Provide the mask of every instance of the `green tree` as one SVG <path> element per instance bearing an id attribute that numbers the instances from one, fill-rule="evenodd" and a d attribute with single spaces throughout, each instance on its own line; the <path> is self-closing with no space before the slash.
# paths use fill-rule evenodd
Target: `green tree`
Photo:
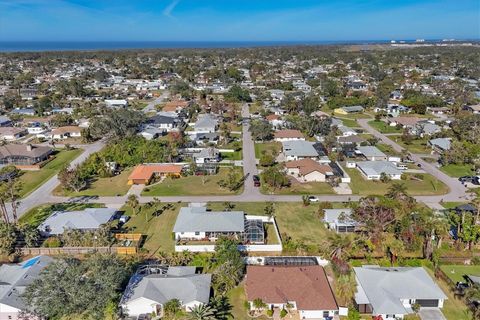
<path id="1" fill-rule="evenodd" d="M 134 215 L 135 215 L 138 213 L 137 210 L 140 204 L 138 199 L 137 195 L 133 194 L 130 194 L 127 199 L 127 205 L 131 208 Z"/>
<path id="2" fill-rule="evenodd" d="M 4 255 L 9 255 L 13 253 L 14 252 L 14 248 L 17 238 L 16 230 L 14 225 L 10 223 L 0 222 L 0 253 Z"/>
<path id="3" fill-rule="evenodd" d="M 74 167 L 66 166 L 58 173 L 58 178 L 61 184 L 64 189 L 73 191 L 78 192 L 84 189 L 87 185 L 87 178 L 82 174 L 79 164 Z"/>
<path id="4" fill-rule="evenodd" d="M 270 123 L 266 121 L 260 120 L 253 120 L 250 125 L 249 131 L 251 132 L 252 136 L 253 139 L 257 141 L 262 141 L 271 140 L 273 137 L 273 129 Z"/>
<path id="5" fill-rule="evenodd" d="M 216 319 L 214 310 L 211 306 L 203 304 L 199 304 L 190 309 L 190 313 L 188 318 L 191 320 L 214 320 Z"/>
<path id="6" fill-rule="evenodd" d="M 181 302 L 177 299 L 171 299 L 164 304 L 163 308 L 165 316 L 166 316 L 169 318 L 171 318 L 181 311 Z"/>

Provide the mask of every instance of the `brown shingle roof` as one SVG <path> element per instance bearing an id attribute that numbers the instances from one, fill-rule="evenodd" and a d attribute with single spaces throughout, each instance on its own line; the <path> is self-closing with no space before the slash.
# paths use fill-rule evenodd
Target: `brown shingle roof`
<path id="1" fill-rule="evenodd" d="M 285 164 L 286 168 L 298 168 L 301 176 L 302 175 L 303 176 L 315 171 L 317 171 L 323 174 L 325 174 L 333 171 L 331 167 L 330 166 L 325 164 L 321 164 L 309 158 L 294 161 L 290 161 Z"/>
<path id="2" fill-rule="evenodd" d="M 189 102 L 187 101 L 180 100 L 176 100 L 176 101 L 167 102 L 163 108 L 162 110 L 166 112 L 171 111 L 175 111 L 179 108 L 182 109 L 187 106 Z"/>
<path id="3" fill-rule="evenodd" d="M 338 309 L 336 301 L 327 279 L 324 269 L 320 266 L 247 266 L 246 289 L 246 293 L 248 301 L 252 301 L 259 298 L 265 303 L 275 303 L 279 304 L 291 301 L 295 302 L 298 310 L 334 310 Z"/>
<path id="4" fill-rule="evenodd" d="M 275 138 L 304 138 L 304 135 L 298 130 L 287 129 L 283 130 L 280 130 L 275 132 L 274 135 Z"/>
<path id="5" fill-rule="evenodd" d="M 59 134 L 71 133 L 75 132 L 76 133 L 80 133 L 82 129 L 83 128 L 81 128 L 77 126 L 62 126 L 64 127 L 59 127 L 53 130 L 52 131 L 52 132 L 54 135 Z"/>
<path id="6" fill-rule="evenodd" d="M 50 147 L 42 146 L 31 146 L 31 150 L 29 152 L 29 146 L 25 144 L 7 144 L 0 147 L 0 157 L 4 158 L 10 156 L 24 156 L 33 158 L 38 157 L 51 153 L 52 149 Z"/>

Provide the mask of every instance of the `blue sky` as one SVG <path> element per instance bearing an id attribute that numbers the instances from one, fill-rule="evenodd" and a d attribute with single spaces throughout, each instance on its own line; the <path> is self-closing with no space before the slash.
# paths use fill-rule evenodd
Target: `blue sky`
<path id="1" fill-rule="evenodd" d="M 361 1 L 347 0 L 188 0 L 0 0 L 0 41 L 30 40 L 45 41 L 88 41 L 93 40 L 132 41 L 301 41 L 362 40 L 435 38 L 480 39 L 480 0 L 365 0 Z"/>

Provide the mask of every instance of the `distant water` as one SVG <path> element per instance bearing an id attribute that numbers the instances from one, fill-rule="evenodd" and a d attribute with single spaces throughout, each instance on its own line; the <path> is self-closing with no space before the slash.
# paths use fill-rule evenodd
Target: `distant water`
<path id="1" fill-rule="evenodd" d="M 39 41 L 10 41 L 0 42 L 0 52 L 22 52 L 45 51 L 58 51 L 111 50 L 133 49 L 182 48 L 237 48 L 254 47 L 277 46 L 310 45 L 355 44 L 370 44 L 389 43 L 389 40 L 367 40 L 363 41 L 270 41 L 217 41 L 219 42 L 209 41 L 188 42 L 182 41 L 169 41 L 165 42 L 157 41 L 73 41 L 70 42 L 52 41 L 41 42 Z"/>

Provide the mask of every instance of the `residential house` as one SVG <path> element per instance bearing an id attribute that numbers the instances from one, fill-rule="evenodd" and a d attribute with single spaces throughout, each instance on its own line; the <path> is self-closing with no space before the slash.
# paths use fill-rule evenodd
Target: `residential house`
<path id="1" fill-rule="evenodd" d="M 169 132 L 179 127 L 182 122 L 179 118 L 177 114 L 173 114 L 173 116 L 161 115 L 158 114 L 148 119 L 148 125 L 156 128 L 161 129 L 166 132 Z"/>
<path id="2" fill-rule="evenodd" d="M 417 135 L 421 137 L 428 136 L 441 132 L 442 128 L 434 123 L 432 123 L 428 121 L 420 121 L 412 128 L 410 130 L 411 133 Z"/>
<path id="3" fill-rule="evenodd" d="M 381 316 L 382 319 L 403 319 L 405 315 L 414 313 L 412 308 L 414 304 L 420 305 L 420 308 L 442 308 L 445 300 L 447 297 L 439 287 L 422 267 L 392 267 L 364 266 L 354 268 L 357 289 L 354 299 L 360 313 L 367 313 L 373 316 Z"/>
<path id="4" fill-rule="evenodd" d="M 197 274 L 195 266 L 178 266 L 148 265 L 140 268 L 130 280 L 121 299 L 120 304 L 123 315 L 137 319 L 145 319 L 152 314 L 159 318 L 164 316 L 164 307 L 166 303 L 174 299 L 180 301 L 182 308 L 188 312 L 194 308 L 201 305 L 208 304 L 210 297 L 212 274 Z"/>
<path id="5" fill-rule="evenodd" d="M 387 104 L 387 106 L 382 108 L 378 107 L 374 109 L 374 112 L 378 113 L 379 112 L 385 112 L 386 115 L 390 117 L 397 117 L 401 115 L 402 114 L 410 112 L 410 108 L 407 107 L 402 105 L 394 104 Z"/>
<path id="6" fill-rule="evenodd" d="M 427 111 L 431 113 L 433 115 L 443 115 L 451 112 L 449 107 L 427 107 Z"/>
<path id="7" fill-rule="evenodd" d="M 45 146 L 36 146 L 28 144 L 7 144 L 0 147 L 0 165 L 14 165 L 19 167 L 28 166 L 33 166 L 38 164 L 48 159 L 53 152 L 52 148 Z"/>
<path id="8" fill-rule="evenodd" d="M 474 114 L 480 114 L 480 104 L 476 104 L 478 105 L 468 105 L 463 107 L 463 110 L 472 112 Z"/>
<path id="9" fill-rule="evenodd" d="M 25 261 L 19 264 L 4 264 L 0 266 L 0 319 L 5 320 L 13 320 L 28 319 L 23 312 L 29 309 L 22 296 L 28 286 L 38 278 L 42 270 L 50 264 L 53 260 L 53 258 L 46 256 L 36 256 Z M 37 319 L 34 317 L 27 317 L 30 319 Z"/>
<path id="10" fill-rule="evenodd" d="M 355 232 L 358 226 L 357 222 L 351 218 L 352 213 L 352 209 L 346 208 L 341 209 L 324 209 L 324 216 L 323 220 L 328 228 L 338 233 Z"/>
<path id="11" fill-rule="evenodd" d="M 317 159 L 319 158 L 319 154 L 313 145 L 316 143 L 302 140 L 294 140 L 292 141 L 283 141 L 282 144 L 283 155 L 284 155 L 286 161 L 290 161 L 304 159 L 304 158 Z"/>
<path id="12" fill-rule="evenodd" d="M 211 147 L 207 148 L 205 148 L 200 150 L 198 153 L 194 153 L 193 156 L 195 163 L 201 165 L 211 163 L 217 163 L 221 160 L 221 156 L 219 150 L 215 148 Z"/>
<path id="13" fill-rule="evenodd" d="M 333 175 L 333 171 L 331 167 L 327 164 L 321 164 L 309 158 L 293 161 L 289 161 L 285 163 L 286 170 L 288 174 L 294 177 L 298 180 L 302 182 L 325 182 L 327 177 Z"/>
<path id="14" fill-rule="evenodd" d="M 386 154 L 385 154 L 376 147 L 374 146 L 358 146 L 355 151 L 356 154 L 361 155 L 370 161 L 386 161 L 388 158 Z"/>
<path id="15" fill-rule="evenodd" d="M 50 236 L 63 234 L 67 230 L 71 230 L 90 231 L 98 229 L 101 226 L 115 219 L 117 210 L 112 208 L 87 208 L 81 211 L 58 211 L 53 213 L 43 222 L 39 225 L 38 229 L 42 235 L 47 237 Z"/>
<path id="16" fill-rule="evenodd" d="M 0 116 L 0 127 L 7 127 L 11 126 L 12 122 L 10 118 L 6 116 Z"/>
<path id="17" fill-rule="evenodd" d="M 0 140 L 11 141 L 17 140 L 29 133 L 28 132 L 25 128 L 11 127 L 0 127 Z"/>
<path id="18" fill-rule="evenodd" d="M 294 266 L 269 266 L 249 265 L 247 268 L 245 290 L 250 309 L 255 311 L 254 301 L 258 299 L 265 303 L 268 309 L 287 309 L 296 310 L 300 319 L 332 319 L 337 314 L 339 308 L 323 267 L 318 265 Z"/>
<path id="19" fill-rule="evenodd" d="M 337 137 L 337 142 L 341 145 L 352 145 L 359 144 L 366 141 L 365 138 L 363 138 L 357 135 L 353 135 L 351 136 L 345 136 L 347 137 L 341 136 Z"/>
<path id="20" fill-rule="evenodd" d="M 189 136 L 192 141 L 193 141 L 195 145 L 200 146 L 205 146 L 209 144 L 217 144 L 220 138 L 220 134 L 216 132 L 211 132 L 213 133 L 196 133 Z"/>
<path id="21" fill-rule="evenodd" d="M 403 99 L 403 95 L 400 90 L 395 90 L 390 93 L 390 99 L 393 100 L 399 101 Z"/>
<path id="22" fill-rule="evenodd" d="M 340 125 L 337 127 L 341 134 L 340 136 L 347 137 L 351 136 L 358 135 L 358 132 L 348 127 L 343 125 Z"/>
<path id="23" fill-rule="evenodd" d="M 62 140 L 70 138 L 78 138 L 82 136 L 82 128 L 81 128 L 77 126 L 63 126 L 52 130 L 52 135 L 53 139 L 57 139 Z"/>
<path id="24" fill-rule="evenodd" d="M 128 185 L 139 184 L 143 184 L 148 185 L 154 178 L 167 176 L 171 176 L 180 177 L 183 167 L 182 165 L 170 164 L 144 164 L 136 166 L 128 178 Z"/>
<path id="25" fill-rule="evenodd" d="M 342 115 L 345 115 L 359 113 L 363 113 L 364 111 L 364 107 L 360 106 L 345 106 L 343 107 L 334 109 L 334 113 Z"/>
<path id="26" fill-rule="evenodd" d="M 279 130 L 274 132 L 274 140 L 279 142 L 288 141 L 301 140 L 305 140 L 305 138 L 302 132 L 298 130 L 286 129 L 282 129 L 284 130 Z"/>
<path id="27" fill-rule="evenodd" d="M 451 138 L 435 138 L 437 139 L 432 139 L 428 141 L 428 143 L 432 148 L 432 150 L 440 154 L 448 150 L 450 150 L 451 146 Z"/>
<path id="28" fill-rule="evenodd" d="M 143 127 L 143 128 L 138 134 L 142 136 L 147 140 L 150 140 L 155 139 L 164 134 L 165 130 L 151 125 L 147 125 Z"/>
<path id="29" fill-rule="evenodd" d="M 9 112 L 12 114 L 26 116 L 34 116 L 35 114 L 35 110 L 32 108 L 18 108 L 11 111 Z"/>
<path id="30" fill-rule="evenodd" d="M 278 128 L 284 125 L 285 122 L 283 121 L 279 115 L 273 114 L 271 114 L 265 117 L 265 119 L 271 124 L 273 128 Z"/>
<path id="31" fill-rule="evenodd" d="M 398 117 L 388 118 L 387 120 L 390 126 L 400 126 L 403 128 L 411 128 L 415 126 L 415 125 L 422 120 L 416 117 L 400 117 L 402 116 Z"/>
<path id="32" fill-rule="evenodd" d="M 161 109 L 166 112 L 173 112 L 178 113 L 185 109 L 189 104 L 189 102 L 188 101 L 180 100 L 176 100 L 165 103 L 167 104 Z"/>
<path id="33" fill-rule="evenodd" d="M 363 81 L 355 80 L 356 81 L 351 81 L 347 83 L 347 88 L 353 91 L 364 91 L 368 90 L 368 86 Z"/>
<path id="34" fill-rule="evenodd" d="M 216 131 L 218 127 L 218 121 L 215 117 L 210 114 L 199 114 L 197 120 L 194 125 L 194 131 L 198 133 L 198 132 L 203 133 L 211 133 Z"/>
<path id="35" fill-rule="evenodd" d="M 280 101 L 284 99 L 285 95 L 285 94 L 284 90 L 274 89 L 270 89 L 272 90 L 268 90 L 271 96 L 273 101 Z"/>
<path id="36" fill-rule="evenodd" d="M 388 177 L 393 180 L 400 180 L 402 172 L 400 171 L 394 163 L 387 161 L 364 161 L 360 162 L 356 162 L 356 166 L 361 173 L 365 176 L 367 180 L 379 180 L 382 176 L 383 173 Z"/>
<path id="37" fill-rule="evenodd" d="M 128 106 L 128 101 L 124 99 L 108 99 L 104 101 L 107 107 L 112 108 L 124 108 Z"/>

